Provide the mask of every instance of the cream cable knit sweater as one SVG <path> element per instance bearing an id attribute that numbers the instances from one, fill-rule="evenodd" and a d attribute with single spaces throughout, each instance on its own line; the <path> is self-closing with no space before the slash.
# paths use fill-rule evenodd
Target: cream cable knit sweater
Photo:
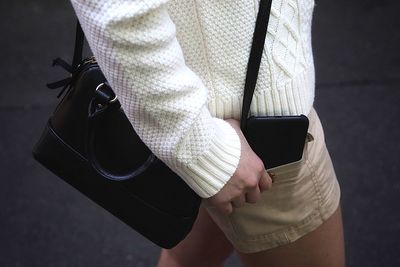
<path id="1" fill-rule="evenodd" d="M 101 68 L 116 94 L 128 118 L 139 136 L 155 155 L 169 166 L 201 197 L 209 197 L 218 192 L 235 172 L 240 158 L 241 148 L 239 137 L 233 128 L 223 119 L 230 118 L 240 119 L 242 99 L 247 65 L 258 8 L 259 0 L 81 0 L 71 0 L 91 48 Z M 314 69 L 311 42 L 311 23 L 314 0 L 273 0 L 267 36 L 257 84 L 250 111 L 250 115 L 268 115 L 309 114 L 314 98 Z"/>

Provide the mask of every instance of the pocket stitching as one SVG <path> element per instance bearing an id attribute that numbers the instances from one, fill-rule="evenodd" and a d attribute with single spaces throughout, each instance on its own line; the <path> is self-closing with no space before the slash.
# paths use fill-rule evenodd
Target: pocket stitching
<path id="1" fill-rule="evenodd" d="M 307 159 L 305 163 L 306 163 L 310 171 L 311 175 L 311 179 L 313 183 L 314 187 L 314 189 L 316 192 L 318 200 L 318 204 L 319 210 L 322 206 L 322 198 L 320 190 L 320 183 L 317 181 L 315 168 L 311 162 L 311 161 Z"/>

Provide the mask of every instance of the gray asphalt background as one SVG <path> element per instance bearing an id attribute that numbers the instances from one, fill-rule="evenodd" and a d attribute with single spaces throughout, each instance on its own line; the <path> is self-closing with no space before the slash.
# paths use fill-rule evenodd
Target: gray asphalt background
<path id="1" fill-rule="evenodd" d="M 131 230 L 125 225 L 38 164 L 31 156 L 31 151 L 57 101 L 58 92 L 47 89 L 44 83 L 65 77 L 65 72 L 50 66 L 52 59 L 59 56 L 66 59 L 71 59 L 75 20 L 71 7 L 67 1 L 53 0 L 29 1 L 16 0 L 0 2 L 0 29 L 1 33 L 0 50 L 0 160 L 0 266 L 154 266 L 158 257 L 159 249 Z M 317 85 L 315 104 L 325 129 L 327 144 L 333 160 L 342 190 L 342 202 L 346 241 L 347 264 L 352 267 L 385 266 L 400 266 L 400 187 L 399 176 L 400 129 L 399 124 L 400 102 L 400 2 L 395 0 L 338 0 L 334 1 L 316 0 L 313 24 L 313 47 L 315 60 Z M 233 255 L 224 266 L 241 266 Z"/>

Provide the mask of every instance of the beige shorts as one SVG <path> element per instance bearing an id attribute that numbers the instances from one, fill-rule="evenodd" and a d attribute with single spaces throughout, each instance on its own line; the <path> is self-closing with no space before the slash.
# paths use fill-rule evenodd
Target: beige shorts
<path id="1" fill-rule="evenodd" d="M 311 141 L 306 142 L 302 160 L 273 168 L 267 170 L 276 173 L 272 188 L 262 193 L 260 201 L 255 204 L 246 203 L 243 207 L 235 209 L 231 215 L 224 215 L 214 208 L 205 206 L 207 211 L 236 249 L 244 253 L 252 253 L 291 243 L 315 229 L 330 217 L 338 207 L 340 198 L 340 189 L 328 150 L 325 143 L 323 129 L 319 117 L 313 107 L 308 117 L 310 121 L 308 133 L 312 136 Z"/>

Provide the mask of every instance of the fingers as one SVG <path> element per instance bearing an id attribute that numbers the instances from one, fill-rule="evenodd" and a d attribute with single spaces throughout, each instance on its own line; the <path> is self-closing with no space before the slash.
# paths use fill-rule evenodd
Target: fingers
<path id="1" fill-rule="evenodd" d="M 232 213 L 233 212 L 233 208 L 232 203 L 228 202 L 223 204 L 218 207 L 217 208 L 223 213 L 228 215 Z"/>
<path id="2" fill-rule="evenodd" d="M 274 174 L 270 173 L 265 170 L 264 170 L 258 182 L 258 185 L 252 187 L 248 189 L 246 193 L 232 199 L 231 203 L 233 208 L 239 208 L 243 206 L 246 202 L 249 203 L 256 203 L 260 200 L 261 196 L 261 192 L 265 191 L 271 188 L 272 186 L 273 180 L 272 178 Z"/>
<path id="3" fill-rule="evenodd" d="M 273 181 L 271 175 L 271 174 L 266 171 L 265 170 L 260 178 L 259 183 L 258 185 L 261 192 L 265 191 L 271 188 L 272 186 Z"/>
<path id="4" fill-rule="evenodd" d="M 233 207 L 235 208 L 239 208 L 243 206 L 244 205 L 246 201 L 246 197 L 243 195 L 241 195 L 233 199 L 232 200 L 231 202 Z"/>
<path id="5" fill-rule="evenodd" d="M 246 203 L 244 202 L 251 203 L 256 203 L 259 201 L 261 192 L 265 191 L 271 188 L 272 186 L 273 181 L 272 176 L 266 171 L 265 170 L 259 180 L 258 186 L 255 187 L 249 190 L 244 196 L 242 195 L 238 197 L 235 198 L 231 201 L 233 208 L 237 208 L 241 207 Z"/>
<path id="6" fill-rule="evenodd" d="M 251 203 L 257 203 L 259 201 L 260 197 L 260 190 L 259 186 L 256 186 L 248 191 L 245 196 L 246 200 L 246 202 Z"/>
<path id="7" fill-rule="evenodd" d="M 244 206 L 246 202 L 255 204 L 260 200 L 261 196 L 261 192 L 270 189 L 272 186 L 272 180 L 266 171 L 260 179 L 258 184 L 245 191 L 240 195 L 232 198 L 230 202 L 222 202 L 216 203 L 215 207 L 223 213 L 227 215 L 231 214 L 233 211 L 233 209 L 239 208 Z"/>
<path id="8" fill-rule="evenodd" d="M 233 206 L 232 202 L 226 201 L 221 201 L 220 199 L 216 199 L 215 197 L 216 196 L 204 199 L 204 207 L 209 208 L 213 208 L 218 210 L 222 213 L 228 215 L 232 213 L 233 211 Z"/>
<path id="9" fill-rule="evenodd" d="M 271 188 L 274 174 L 266 171 L 262 163 L 257 166 L 241 173 L 239 171 L 236 176 L 232 176 L 230 180 L 226 184 L 220 191 L 209 199 L 211 206 L 219 210 L 220 212 L 228 215 L 232 213 L 234 209 L 243 207 L 247 203 L 255 204 L 261 199 L 261 193 Z M 252 173 L 251 170 L 257 170 Z"/>

